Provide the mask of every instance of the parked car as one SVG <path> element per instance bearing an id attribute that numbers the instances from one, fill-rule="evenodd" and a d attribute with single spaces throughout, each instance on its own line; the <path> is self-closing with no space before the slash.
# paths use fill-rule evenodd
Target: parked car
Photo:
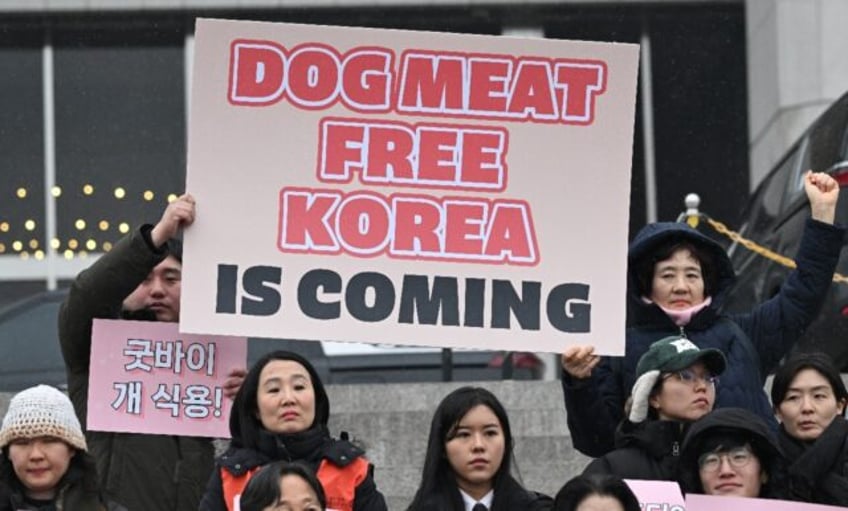
<path id="1" fill-rule="evenodd" d="M 325 383 L 382 383 L 428 381 L 440 381 L 442 377 L 442 350 L 438 348 L 400 347 L 354 343 L 252 338 L 248 342 L 248 366 L 270 350 L 283 349 L 298 352 L 310 360 Z M 68 293 L 67 289 L 38 293 L 0 309 L 0 392 L 14 392 L 39 383 L 62 387 L 66 385 L 65 368 L 58 341 L 57 322 L 58 310 Z M 452 350 L 452 379 L 459 381 L 494 380 L 501 378 L 501 370 L 497 365 L 498 352 L 478 350 Z M 517 379 L 530 379 L 540 377 L 542 363 L 535 359 L 538 364 L 516 363 L 512 378 Z"/>
<path id="2" fill-rule="evenodd" d="M 841 186 L 836 221 L 848 226 L 848 92 L 818 117 L 761 182 L 751 196 L 738 224 L 741 235 L 790 258 L 797 253 L 805 220 L 811 215 L 803 187 L 803 173 L 808 169 L 829 172 Z M 745 311 L 776 294 L 789 270 L 782 266 L 735 243 L 728 249 L 737 274 L 737 282 L 731 293 L 726 307 L 728 311 Z M 833 283 L 819 315 L 800 341 L 798 349 L 823 351 L 829 354 L 843 371 L 848 371 L 848 283 Z M 836 270 L 840 273 L 848 275 L 848 251 L 844 249 Z"/>

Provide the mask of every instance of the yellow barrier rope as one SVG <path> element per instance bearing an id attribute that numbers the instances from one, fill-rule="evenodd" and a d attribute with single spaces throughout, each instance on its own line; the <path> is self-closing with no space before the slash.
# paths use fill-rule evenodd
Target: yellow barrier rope
<path id="1" fill-rule="evenodd" d="M 794 260 L 762 246 L 751 240 L 745 238 L 737 232 L 730 229 L 724 224 L 703 214 L 699 214 L 700 218 L 705 220 L 709 225 L 719 233 L 726 236 L 733 241 L 756 253 L 788 268 L 796 268 L 796 264 Z M 833 276 L 833 282 L 844 284 L 848 284 L 848 277 L 836 272 Z M 689 225 L 695 224 L 694 227 L 698 224 L 698 217 L 691 215 L 686 219 Z M 696 220 L 692 220 L 693 216 Z"/>

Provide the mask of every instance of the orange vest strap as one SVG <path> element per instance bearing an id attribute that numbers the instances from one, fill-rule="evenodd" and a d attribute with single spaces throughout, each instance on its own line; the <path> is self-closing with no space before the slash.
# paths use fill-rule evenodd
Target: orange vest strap
<path id="1" fill-rule="evenodd" d="M 327 511 L 353 511 L 355 492 L 358 485 L 367 478 L 369 470 L 369 462 L 362 457 L 358 457 L 351 463 L 343 467 L 338 466 L 324 459 L 319 466 L 317 476 L 322 485 L 325 492 L 327 503 Z"/>
<path id="2" fill-rule="evenodd" d="M 367 478 L 369 470 L 369 463 L 364 458 L 360 457 L 342 468 L 325 459 L 321 461 L 316 475 L 325 491 L 328 511 L 353 511 L 355 492 L 358 485 Z M 224 500 L 228 511 L 236 511 L 235 501 L 239 498 L 251 477 L 258 471 L 260 467 L 256 467 L 241 475 L 237 476 L 222 468 L 220 470 Z"/>
<path id="3" fill-rule="evenodd" d="M 222 468 L 220 470 L 224 500 L 228 511 L 236 511 L 235 501 L 240 496 L 247 484 L 250 478 L 261 467 L 255 467 L 241 475 L 237 476 Z"/>

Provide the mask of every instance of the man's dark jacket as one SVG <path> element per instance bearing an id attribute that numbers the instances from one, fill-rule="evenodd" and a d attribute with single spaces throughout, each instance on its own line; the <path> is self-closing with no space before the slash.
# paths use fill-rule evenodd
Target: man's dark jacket
<path id="1" fill-rule="evenodd" d="M 96 459 L 101 488 L 109 498 L 134 511 L 196 511 L 204 488 L 213 468 L 214 448 L 210 439 L 159 435 L 114 433 L 86 431 L 89 451 Z M 67 370 L 69 395 L 82 425 L 86 428 L 92 324 L 94 318 L 116 319 L 122 317 L 122 302 L 169 253 L 155 250 L 149 237 L 150 226 L 145 226 L 120 241 L 89 268 L 79 274 L 59 312 L 59 338 Z"/>
<path id="2" fill-rule="evenodd" d="M 764 377 L 773 370 L 817 314 L 829 288 L 838 259 L 845 229 L 808 218 L 796 259 L 797 269 L 790 273 L 777 295 L 754 308 L 750 313 L 738 315 L 721 314 L 721 307 L 735 277 L 729 258 L 720 245 L 684 223 L 661 222 L 647 225 L 636 237 L 629 248 L 628 291 L 628 322 L 625 357 L 605 357 L 586 380 L 575 380 L 565 373 L 562 381 L 569 428 L 574 447 L 588 456 L 600 457 L 614 448 L 614 430 L 624 417 L 624 405 L 634 383 L 636 363 L 652 342 L 671 335 L 684 335 L 700 348 L 717 348 L 727 357 L 727 367 L 717 386 L 716 408 L 733 406 L 749 409 L 765 420 L 776 432 L 777 426 L 768 398 L 763 389 Z M 634 263 L 670 238 L 689 241 L 712 255 L 717 282 L 709 305 L 694 315 L 685 327 L 679 327 L 656 304 L 646 303 L 638 295 Z"/>

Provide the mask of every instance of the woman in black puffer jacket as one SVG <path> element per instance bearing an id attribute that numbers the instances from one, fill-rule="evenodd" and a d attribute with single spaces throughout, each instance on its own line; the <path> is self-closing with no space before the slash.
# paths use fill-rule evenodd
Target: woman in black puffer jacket
<path id="1" fill-rule="evenodd" d="M 339 440 L 332 438 L 327 427 L 330 407 L 325 389 L 315 369 L 306 359 L 292 352 L 275 351 L 260 358 L 248 373 L 234 400 L 230 418 L 231 445 L 217 461 L 200 506 L 200 511 L 232 511 L 237 509 L 236 502 L 253 474 L 264 465 L 274 461 L 300 461 L 316 472 L 324 490 L 328 508 L 343 511 L 386 511 L 387 507 L 383 496 L 377 489 L 373 479 L 373 466 L 364 458 L 364 451 L 345 439 Z"/>

